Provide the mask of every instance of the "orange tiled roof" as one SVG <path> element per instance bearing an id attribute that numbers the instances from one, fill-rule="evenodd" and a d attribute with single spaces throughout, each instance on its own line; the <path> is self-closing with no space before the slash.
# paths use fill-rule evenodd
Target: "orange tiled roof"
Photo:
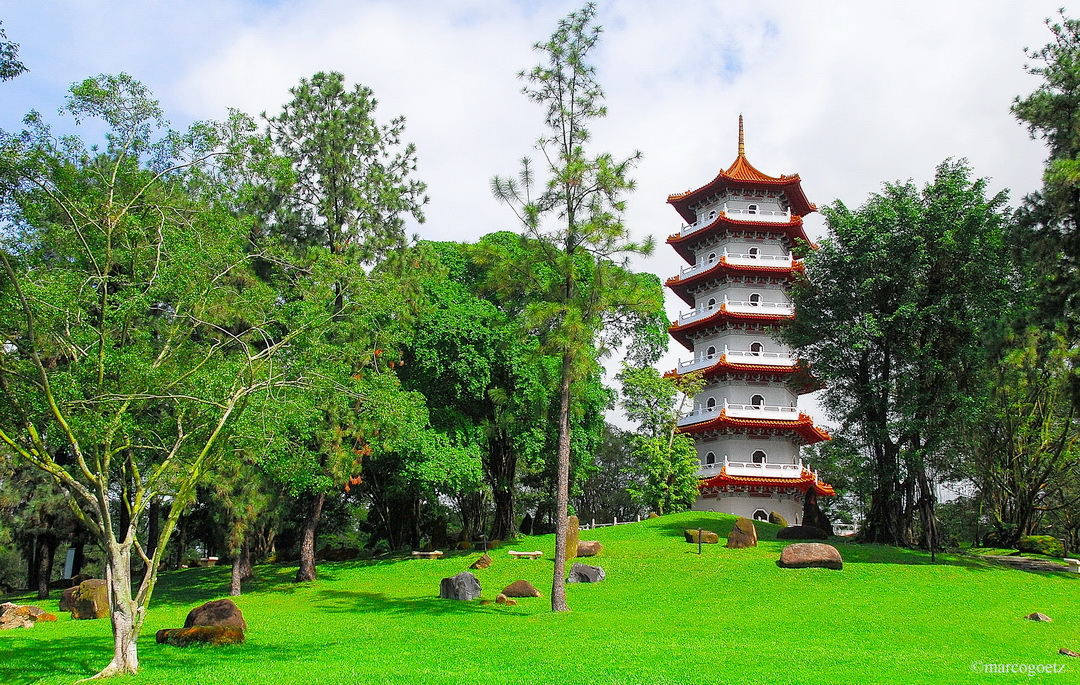
<path id="1" fill-rule="evenodd" d="M 789 315 L 757 313 L 746 313 L 729 311 L 726 305 L 721 305 L 713 314 L 681 325 L 676 320 L 668 329 L 669 334 L 689 350 L 693 351 L 693 343 L 687 334 L 704 326 L 716 323 L 722 320 L 753 321 L 772 323 L 778 323 L 794 319 L 794 314 Z"/>
<path id="2" fill-rule="evenodd" d="M 665 285 L 673 291 L 689 305 L 695 305 L 694 297 L 689 293 L 689 287 L 695 283 L 721 274 L 732 273 L 756 273 L 770 275 L 786 275 L 790 281 L 794 279 L 796 274 L 804 272 L 804 265 L 801 261 L 797 261 L 794 266 L 769 266 L 732 264 L 724 257 L 720 257 L 715 264 L 708 268 L 684 279 L 680 276 L 673 276 L 666 281 Z"/>
<path id="3" fill-rule="evenodd" d="M 780 478 L 741 476 L 729 476 L 725 467 L 719 474 L 699 483 L 699 488 L 714 487 L 729 485 L 740 485 L 744 486 L 765 485 L 795 487 L 804 493 L 812 487 L 819 495 L 830 496 L 836 495 L 831 485 L 815 478 L 813 474 L 804 469 L 798 478 Z"/>
<path id="4" fill-rule="evenodd" d="M 695 218 L 690 206 L 729 186 L 744 187 L 782 187 L 795 213 L 803 215 L 816 211 L 816 205 L 809 202 L 801 188 L 801 180 L 797 174 L 773 177 L 763 173 L 750 164 L 745 155 L 742 115 L 739 117 L 739 138 L 738 153 L 735 160 L 727 169 L 722 171 L 710 182 L 695 190 L 669 195 L 668 203 L 673 205 L 688 223 L 693 223 Z"/>
<path id="5" fill-rule="evenodd" d="M 728 416 L 725 410 L 721 410 L 717 416 L 710 420 L 681 427 L 678 431 L 683 434 L 704 432 L 712 429 L 729 428 L 749 428 L 782 429 L 793 430 L 809 444 L 831 440 L 831 436 L 824 430 L 814 425 L 811 417 L 801 412 L 798 419 L 794 421 L 785 420 L 756 418 L 752 419 L 738 418 Z"/>
<path id="6" fill-rule="evenodd" d="M 721 226 L 734 228 L 751 227 L 756 231 L 782 234 L 793 242 L 797 239 L 810 242 L 803 227 L 803 218 L 799 215 L 793 214 L 789 222 L 758 222 L 734 219 L 721 211 L 715 220 L 708 225 L 688 235 L 674 234 L 668 236 L 665 243 L 670 245 L 689 263 L 693 263 L 694 257 L 694 252 L 688 248 L 691 242 L 707 236 Z"/>

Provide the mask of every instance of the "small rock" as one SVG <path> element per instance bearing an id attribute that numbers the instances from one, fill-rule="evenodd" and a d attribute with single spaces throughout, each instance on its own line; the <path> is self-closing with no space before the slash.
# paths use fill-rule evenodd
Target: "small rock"
<path id="1" fill-rule="evenodd" d="M 707 530 L 703 530 L 701 534 L 701 542 L 705 544 L 717 544 L 719 541 L 719 537 L 717 533 Z M 698 543 L 698 529 L 687 529 L 683 532 L 687 543 Z"/>
<path id="2" fill-rule="evenodd" d="M 29 628 L 39 622 L 55 622 L 58 618 L 36 606 L 28 605 L 18 605 L 11 603 L 4 603 L 0 608 L 0 630 L 18 628 Z"/>
<path id="3" fill-rule="evenodd" d="M 491 566 L 492 560 L 490 556 L 486 553 L 484 553 L 475 561 L 470 566 L 470 568 L 475 569 L 485 569 Z"/>
<path id="4" fill-rule="evenodd" d="M 184 628 L 190 628 L 196 626 L 235 626 L 245 631 L 248 627 L 242 613 L 231 599 L 222 599 L 208 602 L 190 611 L 185 620 Z"/>
<path id="5" fill-rule="evenodd" d="M 778 565 L 784 568 L 802 568 L 817 567 L 841 570 L 843 566 L 842 558 L 838 550 L 830 545 L 819 543 L 797 543 L 786 546 L 782 551 Z"/>
<path id="6" fill-rule="evenodd" d="M 599 541 L 579 541 L 577 547 L 577 557 L 589 557 L 594 556 L 602 550 L 603 548 Z"/>
<path id="7" fill-rule="evenodd" d="M 524 580 L 518 580 L 503 589 L 501 592 L 509 598 L 532 597 L 542 597 L 541 593 L 530 583 Z"/>
<path id="8" fill-rule="evenodd" d="M 1053 619 L 1046 615 L 1039 612 L 1035 612 L 1024 617 L 1028 620 L 1042 622 L 1051 622 Z"/>
<path id="9" fill-rule="evenodd" d="M 440 598 L 445 599 L 452 599 L 466 601 L 470 601 L 479 597 L 481 593 L 481 586 L 479 580 L 471 573 L 464 571 L 455 576 L 448 578 L 442 578 L 440 585 Z"/>
<path id="10" fill-rule="evenodd" d="M 500 593 L 495 600 L 496 604 L 501 604 L 509 606 L 514 606 L 518 604 L 516 600 L 508 598 L 507 595 Z"/>
<path id="11" fill-rule="evenodd" d="M 757 546 L 758 539 L 755 524 L 749 519 L 740 516 L 736 521 L 728 535 L 726 547 L 732 549 L 742 549 Z"/>
<path id="12" fill-rule="evenodd" d="M 458 542 L 456 546 L 458 550 L 468 551 L 472 549 L 473 545 L 471 541 L 467 540 L 463 540 Z"/>
<path id="13" fill-rule="evenodd" d="M 605 579 L 606 575 L 603 569 L 598 566 L 594 566 L 578 563 L 574 563 L 566 582 L 571 583 L 594 583 L 599 582 Z"/>
<path id="14" fill-rule="evenodd" d="M 776 536 L 778 540 L 827 540 L 829 535 L 824 531 L 812 526 L 802 525 L 804 526 L 789 526 L 778 531 Z"/>
<path id="15" fill-rule="evenodd" d="M 1071 657 L 1080 657 L 1080 654 L 1077 653 L 1065 648 L 1059 649 L 1059 654 Z"/>
<path id="16" fill-rule="evenodd" d="M 789 524 L 784 516 L 775 511 L 771 511 L 769 514 L 768 521 L 773 524 L 778 525 L 782 527 L 788 527 Z"/>

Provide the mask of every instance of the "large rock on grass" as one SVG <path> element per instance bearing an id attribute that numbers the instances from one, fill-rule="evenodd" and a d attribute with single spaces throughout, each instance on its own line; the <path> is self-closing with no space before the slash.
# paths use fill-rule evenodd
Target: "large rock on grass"
<path id="1" fill-rule="evenodd" d="M 719 541 L 719 537 L 717 533 L 707 530 L 703 530 L 701 533 L 701 542 L 705 544 L 717 544 Z M 686 529 L 683 533 L 687 543 L 698 543 L 698 529 Z"/>
<path id="2" fill-rule="evenodd" d="M 773 524 L 778 525 L 782 527 L 788 527 L 788 523 L 785 517 L 779 513 L 775 511 L 771 511 L 769 514 L 768 521 Z"/>
<path id="3" fill-rule="evenodd" d="M 741 517 L 736 520 L 727 538 L 726 547 L 733 549 L 742 549 L 757 546 L 758 538 L 754 522 L 747 518 Z"/>
<path id="4" fill-rule="evenodd" d="M 208 602 L 190 611 L 185 620 L 184 628 L 190 628 L 196 626 L 234 626 L 246 631 L 247 625 L 242 613 L 231 599 L 221 599 Z"/>
<path id="5" fill-rule="evenodd" d="M 74 594 L 78 589 L 78 585 L 75 585 L 63 590 L 59 603 L 59 610 L 61 611 L 72 612 L 74 605 Z"/>
<path id="6" fill-rule="evenodd" d="M 577 557 L 589 557 L 594 556 L 604 548 L 599 541 L 579 541 L 577 547 Z"/>
<path id="7" fill-rule="evenodd" d="M 518 580 L 504 588 L 502 592 L 507 598 L 540 597 L 541 593 L 532 584 L 525 580 Z"/>
<path id="8" fill-rule="evenodd" d="M 606 575 L 604 571 L 601 567 L 578 563 L 574 563 L 571 568 L 570 573 L 567 579 L 566 583 L 596 583 L 605 579 Z"/>
<path id="9" fill-rule="evenodd" d="M 108 589 L 106 581 L 101 579 L 92 579 L 81 582 L 72 594 L 71 618 L 83 620 L 106 618 L 111 615 L 108 600 Z"/>
<path id="10" fill-rule="evenodd" d="M 804 525 L 798 526 L 790 526 L 777 531 L 776 536 L 778 540 L 826 540 L 829 536 L 826 532 L 813 526 Z"/>
<path id="11" fill-rule="evenodd" d="M 195 626 L 176 629 L 167 629 L 159 630 L 156 634 L 156 641 L 160 644 L 168 644 L 174 646 L 183 647 L 193 644 L 207 644 L 215 646 L 222 645 L 243 644 L 245 637 L 244 630 L 237 626 Z"/>
<path id="12" fill-rule="evenodd" d="M 440 585 L 440 598 L 466 601 L 470 601 L 479 597 L 481 593 L 481 584 L 474 574 L 464 571 L 455 576 L 442 579 Z"/>
<path id="13" fill-rule="evenodd" d="M 572 559 L 578 557 L 579 529 L 579 520 L 577 516 L 569 516 L 567 519 L 566 542 L 565 547 L 566 559 Z"/>
<path id="14" fill-rule="evenodd" d="M 843 566 L 842 558 L 838 550 L 833 546 L 821 543 L 794 543 L 783 548 L 778 565 L 784 568 L 807 568 L 816 567 L 841 570 Z"/>
<path id="15" fill-rule="evenodd" d="M 470 569 L 475 569 L 482 570 L 490 567 L 492 563 L 492 559 L 486 552 L 470 565 Z"/>

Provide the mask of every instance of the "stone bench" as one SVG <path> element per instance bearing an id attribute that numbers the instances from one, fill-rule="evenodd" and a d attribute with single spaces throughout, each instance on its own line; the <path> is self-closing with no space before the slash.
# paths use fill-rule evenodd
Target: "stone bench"
<path id="1" fill-rule="evenodd" d="M 1068 572 L 1080 573 L 1080 560 L 1076 559 L 1069 558 L 1065 558 L 1062 560 L 1068 564 Z"/>
<path id="2" fill-rule="evenodd" d="M 411 555 L 418 558 L 431 559 L 437 559 L 443 557 L 443 552 L 437 550 L 433 551 L 413 551 Z"/>
<path id="3" fill-rule="evenodd" d="M 509 551 L 508 554 L 515 558 L 525 558 L 534 559 L 538 558 L 542 556 L 542 551 L 521 552 L 513 551 Z"/>

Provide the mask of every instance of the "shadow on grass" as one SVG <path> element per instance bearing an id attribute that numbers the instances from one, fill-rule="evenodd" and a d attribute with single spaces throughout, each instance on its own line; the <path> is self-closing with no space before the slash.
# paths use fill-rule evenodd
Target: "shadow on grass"
<path id="1" fill-rule="evenodd" d="M 504 606 L 493 603 L 482 603 L 478 600 L 466 601 L 443 599 L 436 597 L 416 597 L 412 598 L 392 597 L 380 593 L 327 589 L 317 591 L 315 602 L 322 610 L 346 613 L 377 613 L 384 616 L 401 615 L 459 615 L 474 614 L 478 612 L 517 616 L 527 616 L 530 614 L 509 611 Z M 543 601 L 543 597 L 534 599 L 518 600 L 520 607 L 522 602 Z"/>
<path id="2" fill-rule="evenodd" d="M 151 606 L 185 606 L 198 604 L 229 596 L 231 584 L 231 566 L 221 566 L 208 568 L 187 568 L 160 574 Z M 259 565 L 254 568 L 255 578 L 244 582 L 242 586 L 242 594 L 290 594 L 311 586 L 312 583 L 295 583 L 296 563 L 288 564 Z M 335 582 L 341 570 L 390 565 L 405 561 L 407 557 L 395 556 L 340 562 L 320 562 L 317 567 L 318 579 L 315 583 L 322 581 Z"/>
<path id="3" fill-rule="evenodd" d="M 92 676 L 109 663 L 113 649 L 112 637 L 69 637 L 64 639 L 14 639 L 13 649 L 0 660 L 0 683 L 7 685 L 29 685 L 45 678 L 61 678 L 71 682 Z M 243 645 L 218 647 L 196 646 L 182 648 L 156 644 L 153 632 L 140 636 L 138 647 L 140 670 L 153 669 L 156 682 L 166 683 L 184 681 L 184 675 L 194 667 L 206 666 L 212 669 L 214 664 L 227 660 L 236 664 L 250 664 L 249 668 L 256 672 L 259 666 L 277 661 L 285 662 L 307 656 L 302 649 L 291 649 L 280 644 L 262 645 L 249 642 Z"/>

